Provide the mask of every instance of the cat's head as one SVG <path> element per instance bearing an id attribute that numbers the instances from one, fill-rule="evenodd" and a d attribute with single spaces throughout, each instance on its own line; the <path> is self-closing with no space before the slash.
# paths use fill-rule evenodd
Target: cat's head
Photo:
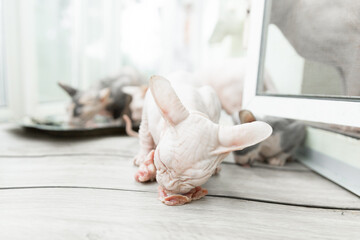
<path id="1" fill-rule="evenodd" d="M 106 106 L 109 104 L 111 92 L 109 88 L 105 88 L 98 90 L 93 89 L 85 91 L 81 91 L 70 86 L 62 83 L 58 83 L 61 88 L 70 96 L 72 101 L 68 106 L 67 110 L 69 117 L 70 123 L 77 125 L 86 125 L 86 123 L 93 119 L 95 115 L 101 114 L 102 115 L 106 115 L 110 114 L 106 110 Z"/>
<path id="2" fill-rule="evenodd" d="M 168 192 L 175 194 L 183 194 L 188 192 L 195 187 L 203 185 L 211 176 L 215 171 L 216 168 L 229 153 L 236 150 L 243 149 L 256 144 L 264 140 L 271 135 L 272 129 L 267 123 L 258 121 L 250 123 L 233 126 L 223 126 L 216 123 L 209 119 L 208 116 L 200 112 L 187 108 L 177 94 L 170 81 L 160 76 L 153 76 L 150 80 L 150 91 L 158 109 L 147 109 L 147 114 L 156 114 L 158 110 L 165 121 L 165 123 L 161 132 L 161 136 L 153 156 L 155 165 L 157 170 L 156 179 L 160 186 Z M 211 107 L 220 111 L 220 105 L 212 105 Z"/>

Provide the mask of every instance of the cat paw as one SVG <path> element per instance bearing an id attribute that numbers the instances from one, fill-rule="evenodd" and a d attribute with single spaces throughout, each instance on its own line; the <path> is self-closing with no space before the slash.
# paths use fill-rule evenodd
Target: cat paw
<path id="1" fill-rule="evenodd" d="M 154 155 L 155 151 L 153 149 L 146 157 L 145 161 L 141 163 L 137 172 L 135 175 L 135 180 L 139 182 L 141 182 L 154 181 L 156 177 L 156 168 L 154 164 Z"/>
<path id="2" fill-rule="evenodd" d="M 238 164 L 242 166 L 250 166 L 251 159 L 247 156 L 234 155 L 234 159 L 236 163 L 237 164 Z"/>
<path id="3" fill-rule="evenodd" d="M 268 163 L 273 166 L 284 166 L 284 165 L 286 161 L 286 160 L 279 158 L 274 157 L 269 159 L 268 158 Z"/>
<path id="4" fill-rule="evenodd" d="M 160 185 L 158 189 L 159 195 L 159 199 L 166 205 L 170 206 L 174 206 L 183 205 L 192 201 L 200 199 L 206 195 L 207 195 L 208 191 L 199 186 L 200 187 L 196 187 L 187 193 L 185 194 L 179 194 L 169 195 Z"/>

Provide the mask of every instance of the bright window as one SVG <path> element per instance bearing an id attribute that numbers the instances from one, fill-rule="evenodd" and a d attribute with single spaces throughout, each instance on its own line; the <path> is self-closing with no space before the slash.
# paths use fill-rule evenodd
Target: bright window
<path id="1" fill-rule="evenodd" d="M 35 30 L 36 28 L 36 52 L 38 83 L 39 102 L 44 102 L 64 100 L 66 97 L 64 93 L 59 89 L 56 83 L 59 81 L 66 83 L 75 83 L 72 81 L 74 69 L 72 62 L 72 43 L 74 28 L 74 20 L 71 14 L 71 0 L 54 0 L 50 1 L 44 0 L 37 0 L 33 10 L 36 12 Z"/>
<path id="2" fill-rule="evenodd" d="M 0 47 L 0 51 L 4 51 L 4 62 L 0 58 L 0 105 L 7 104 L 7 115 L 17 118 L 27 115 L 36 115 L 61 114 L 65 112 L 65 103 L 70 99 L 56 83 L 61 82 L 86 90 L 94 81 L 118 75 L 123 65 L 131 65 L 148 77 L 153 74 L 163 74 L 175 71 L 193 71 L 200 67 L 223 58 L 244 56 L 243 31 L 245 27 L 246 1 L 229 0 L 225 1 L 215 0 L 108 0 L 104 1 L 92 0 L 15 0 L 13 1 L 3 1 L 3 10 L 4 20 L 3 29 L 0 29 L 6 48 Z"/>

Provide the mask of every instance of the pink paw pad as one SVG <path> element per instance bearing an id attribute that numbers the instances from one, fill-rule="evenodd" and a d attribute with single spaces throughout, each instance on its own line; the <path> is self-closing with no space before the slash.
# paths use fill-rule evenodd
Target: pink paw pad
<path id="1" fill-rule="evenodd" d="M 197 200 L 205 196 L 208 192 L 207 190 L 200 187 L 196 187 L 187 193 L 183 195 L 178 194 L 172 195 L 168 195 L 165 191 L 160 185 L 159 187 L 159 198 L 165 205 L 172 206 L 176 206 L 185 204 L 195 200 Z"/>
<path id="2" fill-rule="evenodd" d="M 151 181 L 155 180 L 156 176 L 156 168 L 154 164 L 154 150 L 152 150 L 147 156 L 145 161 L 141 164 L 136 174 L 135 175 L 135 180 L 139 182 L 144 182 Z"/>

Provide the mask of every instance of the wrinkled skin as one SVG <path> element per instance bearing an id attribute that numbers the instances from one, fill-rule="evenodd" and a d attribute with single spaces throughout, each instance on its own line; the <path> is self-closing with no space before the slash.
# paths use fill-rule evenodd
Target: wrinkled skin
<path id="1" fill-rule="evenodd" d="M 162 201 L 168 205 L 180 205 L 202 197 L 207 193 L 206 189 L 199 188 L 216 172 L 220 163 L 231 151 L 238 150 L 257 143 L 268 137 L 272 130 L 268 124 L 261 122 L 257 122 L 235 126 L 218 126 L 221 107 L 218 99 L 211 87 L 205 87 L 198 89 L 188 86 L 174 84 L 174 89 L 168 80 L 159 76 L 155 76 L 150 79 L 150 90 L 146 95 L 139 135 L 140 145 L 139 154 L 134 158 L 134 163 L 140 167 L 134 178 L 140 182 L 150 181 L 156 178 L 161 188 L 159 194 Z"/>

